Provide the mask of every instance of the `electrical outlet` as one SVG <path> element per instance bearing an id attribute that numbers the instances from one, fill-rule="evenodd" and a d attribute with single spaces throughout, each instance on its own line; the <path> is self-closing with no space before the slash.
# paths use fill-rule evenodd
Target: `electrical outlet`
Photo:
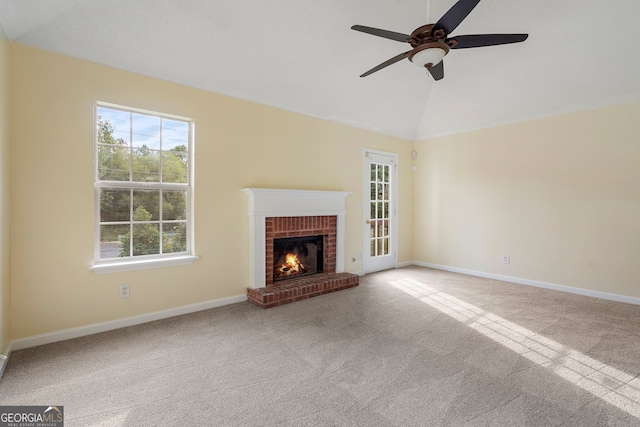
<path id="1" fill-rule="evenodd" d="M 121 284 L 120 287 L 119 296 L 122 298 L 128 298 L 130 295 L 130 285 L 128 284 Z"/>
<path id="2" fill-rule="evenodd" d="M 502 256 L 503 262 L 503 264 L 510 264 L 510 256 L 508 255 L 504 255 Z"/>

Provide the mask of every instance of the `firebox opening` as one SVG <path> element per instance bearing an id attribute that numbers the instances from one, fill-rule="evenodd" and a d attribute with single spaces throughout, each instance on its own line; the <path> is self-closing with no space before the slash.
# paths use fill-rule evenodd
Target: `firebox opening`
<path id="1" fill-rule="evenodd" d="M 310 236 L 274 239 L 274 262 L 273 281 L 279 281 L 301 276 L 314 274 L 323 272 L 323 236 L 320 235 L 316 236 Z"/>

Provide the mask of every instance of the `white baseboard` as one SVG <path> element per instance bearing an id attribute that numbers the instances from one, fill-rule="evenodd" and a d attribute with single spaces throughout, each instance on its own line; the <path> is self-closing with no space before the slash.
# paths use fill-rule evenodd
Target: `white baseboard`
<path id="1" fill-rule="evenodd" d="M 640 298 L 616 294 L 597 291 L 540 281 L 484 272 L 473 270 L 418 261 L 415 261 L 410 264 L 419 266 L 459 273 L 468 275 L 481 277 L 520 284 L 570 293 L 597 298 L 636 305 L 640 305 Z"/>
<path id="2" fill-rule="evenodd" d="M 248 300 L 246 294 L 202 302 L 136 316 L 67 329 L 13 340 L 10 345 L 10 349 L 14 351 L 64 340 L 71 339 L 144 323 L 223 306 L 241 302 Z"/>
<path id="3" fill-rule="evenodd" d="M 5 369 L 8 363 L 9 358 L 12 350 L 12 342 L 10 342 L 2 353 L 0 353 L 2 355 L 6 356 L 6 358 L 0 357 L 0 380 L 2 377 Z"/>
<path id="4" fill-rule="evenodd" d="M 416 264 L 412 261 L 404 261 L 406 262 L 401 262 L 396 264 L 394 268 L 400 268 L 410 266 Z M 367 274 L 364 270 L 359 271 L 352 272 L 350 273 L 355 274 L 359 276 L 363 276 Z"/>
<path id="5" fill-rule="evenodd" d="M 209 309 L 246 301 L 246 294 L 208 301 L 126 318 L 56 331 L 13 340 L 7 347 L 3 353 L 8 359 L 0 359 L 0 379 L 8 362 L 11 351 L 13 351 L 94 334 L 186 314 Z M 632 304 L 640 306 L 640 298 L 585 289 L 552 283 L 497 274 L 418 261 L 398 263 L 397 268 L 413 265 L 481 277 L 575 294 Z M 365 272 L 355 272 L 354 274 L 363 275 Z"/>

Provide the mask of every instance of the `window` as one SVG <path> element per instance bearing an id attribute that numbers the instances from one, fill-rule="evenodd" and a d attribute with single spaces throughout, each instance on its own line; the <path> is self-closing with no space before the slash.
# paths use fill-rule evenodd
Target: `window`
<path id="1" fill-rule="evenodd" d="M 102 263 L 117 264 L 147 260 L 151 262 L 192 255 L 191 227 L 193 124 L 190 119 L 99 103 L 95 109 L 95 166 L 96 220 L 95 269 Z"/>

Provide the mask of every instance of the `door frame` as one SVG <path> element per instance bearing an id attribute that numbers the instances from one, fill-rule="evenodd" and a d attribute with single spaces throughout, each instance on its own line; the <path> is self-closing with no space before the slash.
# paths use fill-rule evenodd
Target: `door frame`
<path id="1" fill-rule="evenodd" d="M 362 256 L 362 268 L 365 275 L 372 272 L 367 264 L 368 254 L 370 250 L 370 225 L 366 223 L 369 220 L 370 212 L 369 206 L 364 201 L 370 199 L 370 171 L 367 167 L 367 153 L 384 156 L 392 158 L 395 166 L 391 168 L 392 178 L 391 189 L 392 193 L 391 206 L 392 211 L 390 232 L 391 251 L 393 262 L 392 268 L 397 268 L 398 262 L 398 177 L 398 154 L 374 149 L 364 148 L 362 160 L 362 180 L 363 196 L 361 205 L 362 214 L 361 218 L 362 222 L 363 237 Z"/>

